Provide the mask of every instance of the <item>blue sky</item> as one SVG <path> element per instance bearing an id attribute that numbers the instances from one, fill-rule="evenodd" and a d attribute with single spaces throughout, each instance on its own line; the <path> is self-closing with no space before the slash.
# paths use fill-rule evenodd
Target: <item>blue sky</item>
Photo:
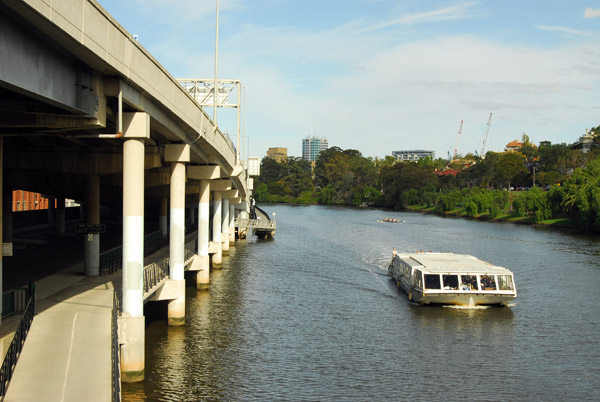
<path id="1" fill-rule="evenodd" d="M 600 125 L 600 1 L 560 0 L 482 0 L 465 1 L 381 0 L 220 0 L 219 28 L 219 79 L 240 79 L 245 90 L 245 133 L 249 140 L 249 156 L 263 157 L 269 147 L 287 147 L 289 156 L 301 156 L 301 139 L 309 135 L 326 136 L 330 146 L 359 150 L 364 156 L 383 157 L 395 150 L 430 149 L 442 158 L 455 149 L 460 121 L 465 121 L 458 143 L 458 153 L 480 151 L 490 112 L 493 116 L 485 150 L 501 151 L 505 144 L 526 134 L 535 142 L 572 143 L 589 128 Z M 215 26 L 216 0 L 99 0 L 100 4 L 154 56 L 175 78 L 211 78 L 214 74 Z M 218 125 L 235 139 L 236 127 L 235 111 L 219 109 Z"/>

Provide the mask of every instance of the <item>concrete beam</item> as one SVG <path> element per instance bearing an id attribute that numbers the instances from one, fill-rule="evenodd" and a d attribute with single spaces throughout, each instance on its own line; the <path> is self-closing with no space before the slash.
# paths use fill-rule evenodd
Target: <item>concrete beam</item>
<path id="1" fill-rule="evenodd" d="M 232 184 L 230 180 L 226 179 L 223 179 L 219 180 L 212 180 L 211 183 L 211 191 L 217 191 L 221 192 L 224 191 L 231 190 L 232 186 Z"/>
<path id="2" fill-rule="evenodd" d="M 212 180 L 220 178 L 220 170 L 219 166 L 208 165 L 206 166 L 189 166 L 187 172 L 188 178 L 198 180 Z"/>
<path id="3" fill-rule="evenodd" d="M 150 138 L 150 115 L 146 113 L 142 112 L 138 112 L 134 113 L 123 113 L 123 134 L 124 138 Z"/>
<path id="4" fill-rule="evenodd" d="M 237 189 L 232 189 L 230 190 L 224 191 L 223 190 L 221 194 L 223 199 L 234 199 L 238 197 L 239 193 Z"/>
<path id="5" fill-rule="evenodd" d="M 166 144 L 165 147 L 165 154 L 164 156 L 165 162 L 190 162 L 190 144 Z"/>

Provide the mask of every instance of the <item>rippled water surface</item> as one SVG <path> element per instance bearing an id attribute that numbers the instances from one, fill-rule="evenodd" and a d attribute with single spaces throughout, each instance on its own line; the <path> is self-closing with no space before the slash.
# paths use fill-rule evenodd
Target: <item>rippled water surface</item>
<path id="1" fill-rule="evenodd" d="M 124 384 L 124 401 L 276 400 L 299 401 L 498 400 L 600 400 L 600 238 L 526 226 L 482 222 L 417 214 L 361 209 L 274 205 L 263 208 L 277 214 L 278 227 L 274 241 L 251 238 L 235 243 L 221 270 L 212 271 L 210 291 L 196 291 L 192 280 L 187 285 L 185 327 L 168 327 L 160 305 L 147 309 L 146 348 L 146 380 L 140 384 Z M 386 275 L 392 247 L 402 251 L 428 250 L 471 254 L 514 271 L 518 297 L 512 307 L 470 309 L 441 307 L 425 307 L 411 304 Z M 387 216 L 406 221 L 398 224 L 376 222 Z"/>

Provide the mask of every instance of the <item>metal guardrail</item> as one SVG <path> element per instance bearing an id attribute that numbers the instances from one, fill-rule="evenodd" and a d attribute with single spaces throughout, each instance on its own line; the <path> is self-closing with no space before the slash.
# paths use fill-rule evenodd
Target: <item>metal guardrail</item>
<path id="1" fill-rule="evenodd" d="M 4 400 L 8 387 L 21 352 L 34 317 L 35 311 L 35 283 L 33 283 L 28 286 L 29 290 L 29 298 L 22 318 L 18 326 L 12 341 L 9 347 L 0 370 L 0 399 Z"/>
<path id="2" fill-rule="evenodd" d="M 118 317 L 120 313 L 120 302 L 116 289 L 113 293 L 113 304 L 111 326 L 112 334 L 111 353 L 112 375 L 112 402 L 121 402 L 121 389 L 120 366 L 120 349 L 118 335 Z"/>
<path id="3" fill-rule="evenodd" d="M 106 251 L 100 254 L 100 274 L 110 274 L 122 268 L 122 246 L 119 246 Z M 162 231 L 157 231 L 144 236 L 144 258 L 169 245 L 169 238 L 162 235 Z"/>
<path id="4" fill-rule="evenodd" d="M 197 243 L 198 245 L 197 239 L 195 239 L 185 244 L 184 256 L 184 260 L 186 263 L 191 259 L 192 259 L 195 254 L 197 254 L 197 248 L 198 250 Z"/>
<path id="5" fill-rule="evenodd" d="M 165 278 L 168 276 L 169 264 L 169 258 L 165 258 L 161 263 L 153 263 L 145 267 L 144 270 L 143 280 L 144 284 L 144 293 L 147 293 L 157 285 Z"/>
<path id="6" fill-rule="evenodd" d="M 30 284 L 26 287 L 18 288 L 2 294 L 2 319 L 12 316 L 16 313 L 23 313 L 25 310 L 31 296 L 31 293 L 35 291 L 35 284 Z"/>
<path id="7" fill-rule="evenodd" d="M 235 226 L 239 228 L 263 229 L 269 229 L 276 230 L 276 221 L 266 220 L 267 219 L 260 220 L 262 219 L 249 219 L 235 218 Z"/>

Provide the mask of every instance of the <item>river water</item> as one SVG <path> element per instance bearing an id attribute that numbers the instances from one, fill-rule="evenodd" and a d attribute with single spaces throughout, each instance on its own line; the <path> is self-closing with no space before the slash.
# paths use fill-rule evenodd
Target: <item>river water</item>
<path id="1" fill-rule="evenodd" d="M 224 261 L 223 269 L 212 271 L 210 291 L 196 291 L 191 280 L 186 292 L 186 326 L 168 328 L 164 311 L 153 322 L 151 310 L 147 312 L 146 345 L 146 380 L 139 384 L 124 384 L 124 401 L 190 401 L 213 400 L 238 401 L 294 401 L 503 400 L 600 400 L 600 238 L 515 224 L 482 222 L 429 215 L 337 207 L 269 205 L 263 209 L 277 214 L 278 228 L 274 240 L 239 240 Z M 514 271 L 518 297 L 512 306 L 474 309 L 412 305 L 386 274 L 393 246 L 402 251 L 426 250 L 470 254 Z M 384 217 L 397 218 L 405 223 L 378 223 Z"/>

